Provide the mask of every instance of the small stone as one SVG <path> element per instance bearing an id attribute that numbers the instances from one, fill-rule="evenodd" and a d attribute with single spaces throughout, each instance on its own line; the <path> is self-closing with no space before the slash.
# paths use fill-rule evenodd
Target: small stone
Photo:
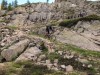
<path id="1" fill-rule="evenodd" d="M 47 65 L 51 63 L 50 60 L 46 60 L 46 63 Z"/>
<path id="2" fill-rule="evenodd" d="M 58 51 L 58 52 L 61 56 L 63 53 L 63 51 Z"/>
<path id="3" fill-rule="evenodd" d="M 93 66 L 90 64 L 89 63 L 88 68 L 91 68 Z"/>
<path id="4" fill-rule="evenodd" d="M 49 70 L 50 69 L 52 68 L 52 64 L 48 64 L 47 66 Z"/>
<path id="5" fill-rule="evenodd" d="M 86 67 L 86 65 L 84 64 L 81 66 Z"/>
<path id="6" fill-rule="evenodd" d="M 59 65 L 56 63 L 52 64 L 56 67 Z"/>
<path id="7" fill-rule="evenodd" d="M 1 46 L 4 47 L 5 45 L 5 43 L 1 43 Z"/>
<path id="8" fill-rule="evenodd" d="M 66 54 L 64 57 L 65 58 L 70 59 L 74 57 L 75 56 L 71 55 L 70 56 Z"/>
<path id="9" fill-rule="evenodd" d="M 40 62 L 41 60 L 41 58 L 38 58 L 37 61 Z"/>
<path id="10" fill-rule="evenodd" d="M 61 65 L 61 68 L 65 69 L 67 67 L 65 65 Z"/>
<path id="11" fill-rule="evenodd" d="M 89 61 L 86 59 L 82 59 L 78 58 L 78 60 L 79 62 L 87 64 Z"/>
<path id="12" fill-rule="evenodd" d="M 58 59 L 56 59 L 55 58 L 54 63 L 58 63 Z"/>
<path id="13" fill-rule="evenodd" d="M 52 70 L 58 71 L 59 69 L 57 67 L 53 67 Z"/>
<path id="14" fill-rule="evenodd" d="M 66 72 L 72 72 L 73 71 L 73 67 L 71 65 L 67 65 L 69 66 L 66 66 Z"/>
<path id="15" fill-rule="evenodd" d="M 46 58 L 46 57 L 45 53 L 44 55 L 40 55 L 39 57 L 41 60 Z"/>

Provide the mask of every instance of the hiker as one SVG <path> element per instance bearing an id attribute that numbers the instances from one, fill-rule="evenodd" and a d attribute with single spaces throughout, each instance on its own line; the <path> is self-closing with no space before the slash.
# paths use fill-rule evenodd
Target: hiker
<path id="1" fill-rule="evenodd" d="M 47 25 L 49 26 L 46 26 L 46 34 L 48 37 L 49 39 L 50 37 L 50 36 L 54 31 L 52 26 L 51 25 Z"/>

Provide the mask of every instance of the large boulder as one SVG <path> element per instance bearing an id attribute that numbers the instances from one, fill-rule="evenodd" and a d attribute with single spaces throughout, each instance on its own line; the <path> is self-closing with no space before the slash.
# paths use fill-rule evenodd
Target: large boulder
<path id="1" fill-rule="evenodd" d="M 23 40 L 11 46 L 7 49 L 6 49 L 1 52 L 1 56 L 7 60 L 5 61 L 11 61 L 16 58 L 19 54 L 23 52 L 28 45 L 29 44 L 29 40 L 28 39 L 24 39 L 26 40 Z"/>
<path id="2" fill-rule="evenodd" d="M 6 10 L 1 10 L 0 13 L 0 17 L 6 14 Z"/>
<path id="3" fill-rule="evenodd" d="M 79 47 L 84 49 L 91 50 L 100 51 L 100 47 L 94 43 L 95 42 L 90 39 L 91 38 L 85 37 L 74 31 L 66 30 L 66 29 L 63 31 L 58 35 L 56 35 L 56 39 L 61 42 L 64 43 L 71 44 Z"/>
<path id="4" fill-rule="evenodd" d="M 16 63 L 18 61 L 23 61 L 32 60 L 36 60 L 38 58 L 35 56 L 41 53 L 41 50 L 36 47 L 32 47 L 28 49 L 23 53 L 16 59 Z"/>

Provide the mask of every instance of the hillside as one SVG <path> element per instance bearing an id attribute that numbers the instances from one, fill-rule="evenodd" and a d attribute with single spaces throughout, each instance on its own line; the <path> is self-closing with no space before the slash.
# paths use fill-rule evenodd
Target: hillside
<path id="1" fill-rule="evenodd" d="M 100 13 L 100 9 L 99 8 L 100 4 L 95 2 L 85 2 L 83 1 L 78 3 L 73 1 L 60 1 L 53 3 L 50 4 L 46 3 L 37 3 L 25 4 L 21 5 L 16 8 L 15 7 L 12 11 L 0 10 L 0 75 L 100 75 Z M 47 26 L 51 26 L 53 30 L 51 34 L 47 35 Z"/>

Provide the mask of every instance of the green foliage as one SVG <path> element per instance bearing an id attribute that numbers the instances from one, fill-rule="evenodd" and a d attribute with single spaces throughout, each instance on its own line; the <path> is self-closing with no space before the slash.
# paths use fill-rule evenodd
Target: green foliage
<path id="1" fill-rule="evenodd" d="M 55 72 L 50 75 L 65 75 L 64 72 Z"/>
<path id="2" fill-rule="evenodd" d="M 7 8 L 7 1 L 6 0 L 2 0 L 1 6 L 1 10 L 6 10 Z"/>
<path id="3" fill-rule="evenodd" d="M 44 42 L 42 42 L 41 45 L 42 52 L 47 52 L 48 50 L 48 49 L 44 44 Z"/>
<path id="4" fill-rule="evenodd" d="M 22 70 L 19 75 L 43 75 L 52 73 L 54 71 L 48 70 L 48 68 L 46 66 L 40 65 L 28 64 L 27 65 L 26 64 Z"/>
<path id="5" fill-rule="evenodd" d="M 58 59 L 62 57 L 58 54 L 56 53 L 49 53 L 51 54 L 47 54 L 47 58 L 51 60 L 52 61 L 54 61 L 54 59 Z"/>
<path id="6" fill-rule="evenodd" d="M 18 5 L 18 1 L 16 0 L 14 2 L 14 7 L 17 7 Z"/>
<path id="7" fill-rule="evenodd" d="M 14 30 L 18 29 L 18 27 L 13 25 L 14 26 L 8 26 L 5 28 L 11 29 L 9 30 Z"/>
<path id="8" fill-rule="evenodd" d="M 71 28 L 71 27 L 76 25 L 79 21 L 90 21 L 91 22 L 93 20 L 100 20 L 100 16 L 94 15 L 95 14 L 91 15 L 81 18 L 75 19 L 71 19 L 62 21 L 59 25 L 60 26 Z"/>
<path id="9" fill-rule="evenodd" d="M 30 5 L 30 1 L 28 0 L 27 0 L 27 4 Z"/>
<path id="10" fill-rule="evenodd" d="M 7 10 L 10 11 L 13 9 L 11 3 L 9 3 Z"/>
<path id="11" fill-rule="evenodd" d="M 49 0 L 47 0 L 47 2 L 48 4 Z"/>
<path id="12" fill-rule="evenodd" d="M 88 50 L 85 50 L 75 46 L 71 45 L 66 45 L 67 49 L 74 51 L 81 54 L 85 56 L 97 57 L 100 58 L 100 52 Z"/>
<path id="13" fill-rule="evenodd" d="M 71 28 L 72 26 L 76 25 L 79 20 L 80 19 L 69 19 L 71 20 L 66 20 L 62 21 L 59 25 L 65 27 Z"/>
<path id="14" fill-rule="evenodd" d="M 0 22 L 10 23 L 9 22 L 9 20 L 0 20 Z M 4 14 L 3 17 L 7 15 L 5 14 Z"/>
<path id="15" fill-rule="evenodd" d="M 1 6 L 1 10 L 6 10 L 10 11 L 14 8 L 18 6 L 18 1 L 16 0 L 14 2 L 13 1 L 11 5 L 11 3 L 8 4 L 6 0 L 2 0 Z"/>

